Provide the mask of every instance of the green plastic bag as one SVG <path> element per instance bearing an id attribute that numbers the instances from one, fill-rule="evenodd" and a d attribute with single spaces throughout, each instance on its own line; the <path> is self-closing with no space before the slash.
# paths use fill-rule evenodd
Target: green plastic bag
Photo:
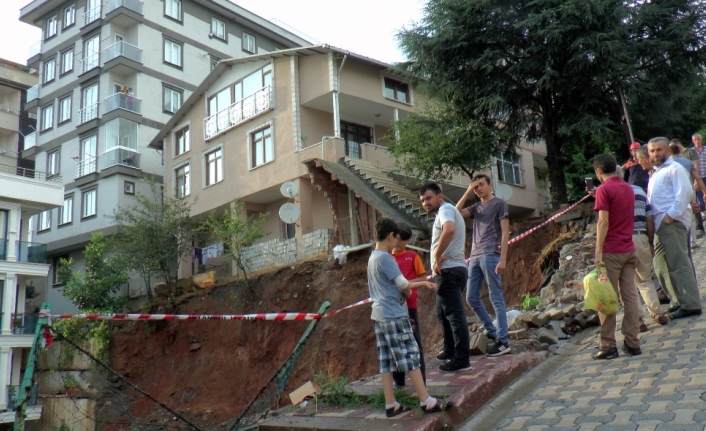
<path id="1" fill-rule="evenodd" d="M 595 310 L 605 315 L 616 314 L 619 310 L 618 298 L 614 288 L 608 279 L 606 270 L 604 266 L 599 266 L 584 277 L 583 282 L 585 292 L 584 309 L 590 309 Z"/>

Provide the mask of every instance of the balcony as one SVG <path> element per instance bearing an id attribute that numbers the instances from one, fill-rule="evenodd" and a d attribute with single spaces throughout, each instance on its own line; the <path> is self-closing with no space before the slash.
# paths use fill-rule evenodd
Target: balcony
<path id="1" fill-rule="evenodd" d="M 75 179 L 77 179 L 93 173 L 97 172 L 97 167 L 98 159 L 97 155 L 92 157 L 87 157 L 82 160 L 76 160 L 76 175 Z"/>
<path id="2" fill-rule="evenodd" d="M 36 84 L 28 89 L 27 92 L 27 103 L 39 98 L 39 84 Z"/>
<path id="3" fill-rule="evenodd" d="M 93 104 L 80 109 L 79 112 L 79 120 L 78 124 L 80 125 L 97 118 L 98 114 L 99 103 Z"/>
<path id="4" fill-rule="evenodd" d="M 40 315 L 36 314 L 12 313 L 11 328 L 13 334 L 34 334 L 37 326 L 39 316 Z"/>
<path id="5" fill-rule="evenodd" d="M 61 183 L 61 176 L 57 175 L 48 175 L 44 172 L 39 171 L 35 171 L 30 169 L 15 166 L 0 164 L 0 174 L 9 174 L 14 176 L 18 176 L 27 178 L 31 178 L 36 180 L 43 181 Z"/>
<path id="6" fill-rule="evenodd" d="M 31 148 L 36 146 L 37 142 L 36 135 L 36 131 L 24 136 L 24 150 Z"/>
<path id="7" fill-rule="evenodd" d="M 106 4 L 106 15 L 121 7 L 124 7 L 128 9 L 141 15 L 144 13 L 142 12 L 143 6 L 143 2 L 138 0 L 109 0 Z"/>
<path id="8" fill-rule="evenodd" d="M 19 385 L 7 385 L 7 409 L 16 409 L 18 402 L 18 396 L 21 386 Z M 26 405 L 29 407 L 38 405 L 38 395 L 39 389 L 37 384 L 32 386 L 29 399 Z"/>
<path id="9" fill-rule="evenodd" d="M 120 165 L 138 169 L 140 168 L 140 154 L 132 149 L 118 146 L 108 151 L 101 155 L 100 164 L 100 169 L 102 170 L 115 165 Z"/>
<path id="10" fill-rule="evenodd" d="M 83 25 L 84 27 L 89 24 L 101 18 L 101 9 L 100 5 L 96 7 L 93 7 L 95 8 L 89 10 L 83 14 Z"/>
<path id="11" fill-rule="evenodd" d="M 7 259 L 7 248 L 8 240 L 6 239 L 0 239 L 0 261 L 6 261 Z"/>
<path id="12" fill-rule="evenodd" d="M 224 109 L 213 115 L 204 119 L 204 139 L 208 140 L 255 117 L 273 108 L 271 86 L 266 86 L 243 99 L 238 101 Z"/>
<path id="13" fill-rule="evenodd" d="M 123 93 L 116 93 L 104 99 L 103 109 L 104 109 L 103 115 L 117 109 L 122 109 L 141 114 L 141 99 L 139 99 L 134 96 L 127 95 Z"/>
<path id="14" fill-rule="evenodd" d="M 80 60 L 81 64 L 81 70 L 80 74 L 83 74 L 89 71 L 98 67 L 99 65 L 99 53 L 94 53 L 88 55 Z"/>
<path id="15" fill-rule="evenodd" d="M 38 263 L 47 264 L 47 248 L 46 244 L 27 242 L 20 241 L 18 249 L 17 262 Z"/>
<path id="16" fill-rule="evenodd" d="M 104 64 L 116 58 L 121 56 L 127 58 L 136 62 L 141 63 L 141 58 L 142 50 L 136 46 L 123 41 L 120 41 L 108 47 L 104 50 L 104 56 L 103 60 Z"/>
<path id="17" fill-rule="evenodd" d="M 10 132 L 19 132 L 19 121 L 20 109 L 10 106 L 0 105 L 0 129 Z"/>

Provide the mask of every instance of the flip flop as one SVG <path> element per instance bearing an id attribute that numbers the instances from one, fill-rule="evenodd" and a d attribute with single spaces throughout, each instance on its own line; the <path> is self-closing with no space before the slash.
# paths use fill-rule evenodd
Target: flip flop
<path id="1" fill-rule="evenodd" d="M 407 412 L 411 411 L 411 408 L 404 405 L 399 404 L 397 408 L 392 408 L 386 409 L 386 417 L 391 418 Z"/>
<path id="2" fill-rule="evenodd" d="M 421 407 L 422 411 L 426 414 L 436 413 L 438 412 L 447 411 L 451 409 L 454 405 L 452 402 L 447 402 L 442 404 L 441 400 L 437 400 L 437 402 L 434 407 L 428 409 L 424 406 Z"/>

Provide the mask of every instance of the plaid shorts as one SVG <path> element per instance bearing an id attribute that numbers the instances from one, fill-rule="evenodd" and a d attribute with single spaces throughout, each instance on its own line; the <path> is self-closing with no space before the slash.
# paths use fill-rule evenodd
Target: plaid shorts
<path id="1" fill-rule="evenodd" d="M 404 317 L 389 321 L 381 322 L 377 321 L 373 321 L 376 338 L 380 373 L 393 372 L 406 372 L 411 371 L 420 367 L 420 360 L 419 349 L 414 337 L 409 317 Z"/>

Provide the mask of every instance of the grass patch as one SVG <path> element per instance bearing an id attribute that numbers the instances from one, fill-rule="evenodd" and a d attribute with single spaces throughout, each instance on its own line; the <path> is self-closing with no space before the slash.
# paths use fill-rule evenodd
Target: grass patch
<path id="1" fill-rule="evenodd" d="M 356 407 L 362 404 L 362 398 L 358 393 L 346 387 L 347 381 L 346 377 L 335 377 L 329 374 L 325 375 L 320 372 L 314 378 L 314 384 L 321 388 L 321 392 L 319 399 L 324 403 L 330 406 L 341 407 Z"/>
<path id="2" fill-rule="evenodd" d="M 397 388 L 394 392 L 395 398 L 397 402 L 403 405 L 413 408 L 419 407 L 419 400 L 417 397 L 413 397 L 405 388 Z M 368 402 L 373 409 L 380 409 L 384 410 L 386 405 L 384 393 L 382 390 L 368 397 Z"/>

